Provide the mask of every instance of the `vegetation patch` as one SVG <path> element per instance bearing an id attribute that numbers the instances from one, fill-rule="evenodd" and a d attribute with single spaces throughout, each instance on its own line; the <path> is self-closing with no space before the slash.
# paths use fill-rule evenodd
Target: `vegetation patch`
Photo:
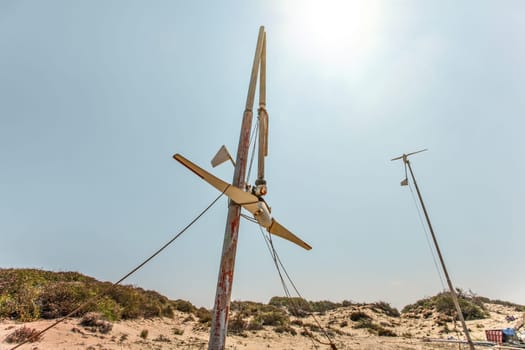
<path id="1" fill-rule="evenodd" d="M 211 311 L 203 307 L 201 307 L 195 311 L 195 315 L 197 316 L 199 323 L 203 324 L 210 325 L 211 323 L 212 316 Z"/>
<path id="2" fill-rule="evenodd" d="M 112 329 L 113 325 L 109 322 L 105 320 L 101 313 L 91 312 L 84 315 L 79 324 L 93 332 L 99 332 L 103 334 L 109 333 Z"/>
<path id="3" fill-rule="evenodd" d="M 447 292 L 442 292 L 435 296 L 419 300 L 416 303 L 405 306 L 402 311 L 403 314 L 410 313 L 423 315 L 424 319 L 430 317 L 434 311 L 447 316 L 453 317 L 457 319 L 457 312 L 451 295 Z M 465 293 L 458 289 L 458 301 L 465 320 L 470 320 L 483 319 L 488 317 L 488 313 L 484 305 L 483 298 L 473 296 Z"/>
<path id="4" fill-rule="evenodd" d="M 381 336 L 396 337 L 397 335 L 396 333 L 389 329 L 385 328 L 382 326 L 378 324 L 374 323 L 369 319 L 362 319 L 353 326 L 353 328 L 358 329 L 367 329 L 369 333 L 373 334 L 374 335 Z"/>
<path id="5" fill-rule="evenodd" d="M 296 297 L 291 298 L 285 297 L 276 297 L 271 298 L 269 305 L 281 308 L 285 308 L 291 315 L 298 317 L 304 317 L 313 312 L 316 312 L 322 314 L 326 313 L 328 311 L 336 309 L 345 306 L 350 306 L 354 304 L 349 301 L 343 301 L 342 303 L 338 303 L 325 300 L 323 301 L 308 301 L 302 298 Z"/>
<path id="6" fill-rule="evenodd" d="M 380 302 L 373 303 L 371 307 L 372 310 L 376 312 L 380 311 L 382 312 L 386 315 L 392 317 L 400 317 L 400 313 L 397 309 L 393 307 L 388 303 L 383 301 L 378 301 Z"/>
<path id="7" fill-rule="evenodd" d="M 355 322 L 369 320 L 372 318 L 364 312 L 362 311 L 355 311 L 350 314 L 350 319 Z"/>
<path id="8" fill-rule="evenodd" d="M 5 342 L 10 344 L 15 343 L 19 344 L 27 341 L 32 342 L 40 341 L 42 339 L 42 335 L 39 335 L 37 330 L 29 327 L 24 326 L 17 329 L 11 333 L 5 338 Z"/>
<path id="9" fill-rule="evenodd" d="M 86 276 L 76 272 L 53 272 L 34 269 L 0 269 L 0 317 L 25 322 L 36 320 L 40 318 L 50 319 L 62 317 L 67 315 L 96 296 L 101 296 L 87 304 L 72 316 L 80 317 L 89 312 L 99 312 L 108 320 L 161 317 L 173 317 L 175 305 L 172 301 L 156 292 L 130 286 L 114 285 L 109 282 L 100 282 L 91 277 Z"/>

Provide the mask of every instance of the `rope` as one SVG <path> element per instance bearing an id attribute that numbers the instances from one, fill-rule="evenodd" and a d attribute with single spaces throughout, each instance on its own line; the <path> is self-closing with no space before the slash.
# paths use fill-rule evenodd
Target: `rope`
<path id="1" fill-rule="evenodd" d="M 92 297 L 65 316 L 64 316 L 49 326 L 13 347 L 9 350 L 14 350 L 29 342 L 34 339 L 36 339 L 49 330 L 53 328 L 75 314 L 89 304 L 97 300 L 103 296 L 126 279 L 145 265 L 160 253 L 178 238 L 207 212 L 224 194 L 230 186 L 230 185 L 199 214 L 170 240 L 140 264 L 129 272 L 116 282 L 109 286 L 100 293 Z"/>
<path id="2" fill-rule="evenodd" d="M 412 198 L 418 214 L 419 220 L 423 229 L 427 243 L 428 246 L 432 256 L 434 264 L 436 270 L 443 290 L 447 289 L 445 288 L 443 276 L 441 270 L 440 270 L 437 262 L 436 255 L 429 238 L 429 233 L 424 223 L 421 213 L 421 209 L 416 199 L 412 186 L 413 186 L 410 181 L 408 183 Z"/>
<path id="3" fill-rule="evenodd" d="M 278 273 L 281 281 L 282 286 L 286 296 L 291 302 L 295 310 L 294 310 L 298 315 L 298 309 L 293 299 L 286 283 L 281 272 L 281 268 L 292 287 L 299 298 L 304 299 L 291 278 L 283 264 L 274 246 L 272 241 L 271 234 L 265 235 L 260 225 L 259 226 L 260 231 L 264 239 Z M 321 324 L 317 317 L 312 313 L 310 315 L 314 320 L 317 325 L 322 331 L 323 335 L 328 339 L 328 343 L 323 342 L 316 338 L 312 333 L 308 331 L 303 324 L 304 333 L 309 336 L 315 349 L 318 348 L 314 341 L 324 345 L 329 345 L 333 350 L 337 350 L 336 346 L 324 327 Z"/>

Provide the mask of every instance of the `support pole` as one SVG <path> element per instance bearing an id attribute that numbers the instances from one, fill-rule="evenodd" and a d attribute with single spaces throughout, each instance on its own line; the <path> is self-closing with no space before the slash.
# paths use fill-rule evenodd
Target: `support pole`
<path id="1" fill-rule="evenodd" d="M 446 278 L 447 282 L 453 301 L 455 307 L 468 343 L 471 350 L 475 350 L 475 348 L 471 338 L 460 307 L 457 295 L 450 278 L 440 249 L 428 214 L 425 206 L 418 186 L 408 158 L 404 155 L 403 159 L 409 170 L 414 184 L 416 189 L 419 200 L 423 209 L 424 214 L 432 237 L 440 262 Z"/>
<path id="2" fill-rule="evenodd" d="M 258 174 L 256 182 L 256 185 L 266 185 L 265 176 L 265 158 L 268 152 L 268 116 L 266 108 L 266 34 L 263 40 L 263 45 L 260 64 L 259 93 L 259 106 L 258 110 L 259 128 L 259 139 L 258 162 Z"/>
<path id="3" fill-rule="evenodd" d="M 231 294 L 233 281 L 241 208 L 240 206 L 230 201 L 223 244 L 223 247 L 212 318 L 210 336 L 208 347 L 209 350 L 223 350 L 225 347 Z M 253 113 L 253 106 L 258 72 L 265 33 L 262 25 L 259 32 L 246 104 L 242 122 L 240 136 L 237 153 L 236 163 L 232 185 L 244 189 L 245 181 L 246 166 L 248 157 L 250 135 Z"/>

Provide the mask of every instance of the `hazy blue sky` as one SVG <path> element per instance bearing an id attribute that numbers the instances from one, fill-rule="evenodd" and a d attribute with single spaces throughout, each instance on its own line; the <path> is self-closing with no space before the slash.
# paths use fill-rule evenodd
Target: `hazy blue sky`
<path id="1" fill-rule="evenodd" d="M 455 284 L 485 296 L 525 303 L 524 149 L 525 71 L 525 2 L 521 1 L 153 1 L 2 1 L 0 8 L 0 266 L 79 271 L 103 280 L 115 281 L 174 235 L 219 194 L 171 158 L 176 151 L 209 169 L 209 162 L 222 143 L 235 152 L 259 24 L 266 26 L 268 65 L 269 156 L 267 160 L 268 200 L 277 219 L 314 247 L 309 253 L 283 240 L 274 240 L 282 259 L 306 299 L 389 301 L 398 307 L 441 291 L 442 287 L 409 189 L 398 185 L 404 174 L 401 162 L 390 162 L 391 157 L 423 148 L 430 150 L 411 160 Z M 228 201 L 224 199 L 164 253 L 131 278 L 128 282 L 210 308 L 213 302 Z M 258 228 L 245 220 L 241 225 L 233 299 L 268 301 L 271 296 L 284 294 Z M 226 164 L 213 171 L 230 182 L 233 168 Z"/>

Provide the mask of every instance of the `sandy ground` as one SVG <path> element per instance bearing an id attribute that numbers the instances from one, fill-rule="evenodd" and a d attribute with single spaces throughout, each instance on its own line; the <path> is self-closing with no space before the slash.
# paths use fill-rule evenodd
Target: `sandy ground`
<path id="1" fill-rule="evenodd" d="M 208 328 L 199 324 L 195 321 L 184 321 L 188 315 L 178 312 L 173 319 L 161 318 L 146 320 L 115 322 L 111 331 L 106 335 L 80 326 L 78 319 L 69 319 L 45 333 L 43 339 L 37 342 L 25 344 L 18 349 L 45 350 L 80 349 L 84 350 L 123 349 L 137 350 L 142 349 L 162 350 L 167 349 L 207 349 Z M 443 349 L 467 349 L 465 345 L 433 343 L 424 340 L 428 338 L 437 339 L 462 338 L 459 323 L 454 331 L 454 323 L 447 324 L 448 333 L 444 332 L 445 327 L 437 325 L 433 316 L 425 318 L 412 318 L 408 317 L 394 318 L 381 314 L 376 314 L 364 307 L 353 307 L 343 308 L 318 316 L 322 325 L 335 331 L 334 341 L 338 349 L 390 350 Z M 294 326 L 298 334 L 294 336 L 289 334 L 279 334 L 269 327 L 259 331 L 246 331 L 243 336 L 228 336 L 226 349 L 280 349 L 330 349 L 330 346 L 321 344 L 301 334 L 302 327 Z M 483 320 L 469 321 L 468 324 L 473 340 L 485 341 L 485 329 L 499 329 L 513 326 L 515 322 L 506 322 L 505 317 L 509 315 L 521 317 L 519 313 L 498 305 L 489 305 L 491 318 Z M 383 337 L 373 336 L 365 329 L 354 329 L 349 318 L 350 313 L 357 310 L 364 311 L 374 317 L 374 321 L 395 332 L 398 337 Z M 44 320 L 27 323 L 18 323 L 11 321 L 0 322 L 0 350 L 10 349 L 16 345 L 5 343 L 5 337 L 23 325 L 40 331 L 54 321 Z M 326 339 L 319 333 L 314 331 L 314 336 L 325 343 Z M 304 323 L 315 323 L 310 317 L 299 319 Z M 149 333 L 145 339 L 139 335 L 145 330 Z"/>

